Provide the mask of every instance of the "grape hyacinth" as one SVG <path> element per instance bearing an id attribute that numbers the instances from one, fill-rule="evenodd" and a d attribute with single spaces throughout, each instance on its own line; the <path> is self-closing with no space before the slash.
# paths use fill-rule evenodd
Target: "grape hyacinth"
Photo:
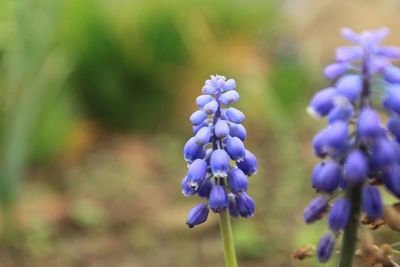
<path id="1" fill-rule="evenodd" d="M 245 127 L 241 124 L 245 118 L 245 114 L 230 105 L 238 101 L 239 95 L 236 89 L 235 80 L 231 79 L 226 80 L 225 76 L 213 75 L 205 83 L 201 95 L 196 98 L 196 103 L 199 109 L 190 116 L 190 120 L 193 125 L 194 136 L 187 141 L 184 147 L 184 157 L 188 164 L 188 171 L 182 182 L 182 191 L 185 196 L 197 195 L 205 200 L 208 204 L 202 203 L 190 210 L 186 224 L 191 228 L 205 222 L 209 213 L 209 209 L 215 213 L 221 213 L 221 229 L 223 237 L 227 226 L 230 233 L 229 213 L 232 217 L 242 217 L 247 218 L 253 216 L 255 209 L 254 200 L 247 194 L 248 184 L 248 177 L 257 173 L 257 160 L 253 153 L 247 150 L 244 145 L 247 134 Z"/>
<path id="2" fill-rule="evenodd" d="M 364 214 L 368 221 L 383 219 L 384 207 L 380 191 L 382 186 L 399 199 L 400 197 L 400 68 L 391 63 L 400 58 L 400 48 L 392 46 L 381 46 L 380 44 L 390 31 L 385 28 L 374 31 L 367 31 L 357 34 L 345 27 L 342 31 L 343 37 L 352 42 L 352 46 L 339 47 L 336 51 L 336 61 L 325 68 L 324 74 L 333 84 L 329 87 L 321 90 L 313 96 L 307 109 L 312 116 L 318 118 L 327 117 L 328 126 L 317 134 L 313 140 L 314 154 L 321 159 L 312 172 L 311 181 L 313 187 L 319 195 L 304 210 L 305 223 L 312 223 L 322 218 L 327 214 L 330 231 L 321 238 L 317 251 L 317 256 L 320 262 L 326 262 L 333 255 L 336 240 L 344 231 L 339 267 L 351 266 L 355 250 L 360 214 Z M 377 109 L 381 105 L 390 118 L 385 126 Z M 380 103 L 373 105 L 373 100 L 376 95 Z"/>

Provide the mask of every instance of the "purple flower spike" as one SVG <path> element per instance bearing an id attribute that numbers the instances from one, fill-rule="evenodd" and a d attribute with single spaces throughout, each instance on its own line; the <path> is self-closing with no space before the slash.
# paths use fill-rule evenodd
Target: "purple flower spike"
<path id="1" fill-rule="evenodd" d="M 253 216 L 255 208 L 255 202 L 246 194 L 248 187 L 248 176 L 255 174 L 258 168 L 256 156 L 245 149 L 244 142 L 247 135 L 246 129 L 240 123 L 245 119 L 245 115 L 237 109 L 230 106 L 239 100 L 239 94 L 236 90 L 236 82 L 232 79 L 227 79 L 220 75 L 212 75 L 205 83 L 201 95 L 196 98 L 196 104 L 200 109 L 190 116 L 194 136 L 185 143 L 183 151 L 184 157 L 188 164 L 187 176 L 181 182 L 182 192 L 185 196 L 192 196 L 196 195 L 206 200 L 208 204 L 200 204 L 190 211 L 186 224 L 191 228 L 206 221 L 209 213 L 209 209 L 216 213 L 225 212 L 229 207 L 229 212 L 232 217 L 242 217 L 247 218 Z"/>
<path id="2" fill-rule="evenodd" d="M 203 223 L 207 220 L 209 212 L 209 210 L 206 204 L 202 203 L 200 204 L 199 204 L 190 211 L 188 215 L 186 223 L 189 228 L 193 228 L 195 226 Z"/>
<path id="3" fill-rule="evenodd" d="M 321 238 L 317 249 L 317 254 L 318 260 L 322 263 L 327 262 L 331 257 L 333 253 L 335 247 L 336 239 L 334 235 L 330 232 L 328 232 Z"/>

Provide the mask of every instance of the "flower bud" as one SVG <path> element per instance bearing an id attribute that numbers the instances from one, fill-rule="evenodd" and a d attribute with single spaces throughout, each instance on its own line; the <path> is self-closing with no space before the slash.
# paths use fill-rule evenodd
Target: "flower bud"
<path id="1" fill-rule="evenodd" d="M 228 106 L 238 101 L 240 96 L 236 90 L 232 90 L 224 93 L 220 96 L 220 100 L 224 105 Z"/>
<path id="2" fill-rule="evenodd" d="M 384 78 L 387 82 L 392 83 L 400 83 L 400 68 L 396 66 L 389 66 L 384 69 Z"/>
<path id="3" fill-rule="evenodd" d="M 196 206 L 189 212 L 186 223 L 187 224 L 189 228 L 193 228 L 195 226 L 203 223 L 207 220 L 209 212 L 209 210 L 206 204 L 202 203 Z"/>
<path id="4" fill-rule="evenodd" d="M 243 173 L 243 171 L 236 167 L 234 167 L 229 171 L 227 179 L 228 180 L 228 184 L 230 188 L 232 193 L 236 194 L 240 192 L 246 192 L 248 187 L 248 180 L 247 176 Z"/>
<path id="5" fill-rule="evenodd" d="M 187 176 L 185 176 L 182 181 L 182 194 L 185 196 L 191 196 L 196 194 L 197 192 L 198 191 L 189 185 Z"/>
<path id="6" fill-rule="evenodd" d="M 232 90 L 236 88 L 236 83 L 234 79 L 228 79 L 224 84 L 222 88 L 224 90 L 222 91 L 227 91 Z"/>
<path id="7" fill-rule="evenodd" d="M 347 63 L 334 63 L 325 67 L 324 72 L 325 77 L 329 79 L 329 80 L 333 80 L 335 79 L 339 76 L 343 74 L 348 71 L 351 67 L 351 65 Z"/>
<path id="8" fill-rule="evenodd" d="M 237 137 L 241 139 L 243 141 L 245 141 L 247 134 L 247 132 L 245 128 L 242 124 L 231 124 L 229 128 L 230 134 L 233 137 Z"/>
<path id="9" fill-rule="evenodd" d="M 347 124 L 341 121 L 336 121 L 331 125 L 327 128 L 321 131 L 315 136 L 313 141 L 314 151 L 317 156 L 322 157 L 326 156 L 328 154 L 333 155 L 333 156 L 343 152 L 347 145 L 348 131 Z"/>
<path id="10" fill-rule="evenodd" d="M 195 134 L 197 134 L 198 131 L 204 127 L 208 127 L 209 125 L 206 119 L 205 122 L 204 120 L 201 124 L 194 126 L 192 126 L 193 132 Z"/>
<path id="11" fill-rule="evenodd" d="M 353 150 L 347 157 L 344 166 L 345 166 L 344 171 L 345 172 L 344 179 L 351 185 L 358 185 L 365 181 L 369 171 L 368 166 L 368 159 L 364 153 L 362 151 L 358 150 Z"/>
<path id="12" fill-rule="evenodd" d="M 196 190 L 198 190 L 200 186 L 203 182 L 205 178 L 207 170 L 207 164 L 205 160 L 201 159 L 196 159 L 191 163 L 189 167 L 187 176 L 188 180 L 188 183 L 190 187 Z"/>
<path id="13" fill-rule="evenodd" d="M 353 61 L 358 60 L 362 57 L 363 53 L 363 51 L 361 47 L 357 46 L 348 46 L 346 47 L 340 47 L 336 49 L 336 60 L 340 62 L 351 62 Z"/>
<path id="14" fill-rule="evenodd" d="M 239 124 L 240 123 L 245 119 L 245 115 L 242 112 L 235 108 L 231 107 L 226 110 L 226 114 L 228 118 L 231 122 Z"/>
<path id="15" fill-rule="evenodd" d="M 215 134 L 218 138 L 222 138 L 228 136 L 229 134 L 229 128 L 228 124 L 226 120 L 218 120 L 216 124 L 215 125 Z"/>
<path id="16" fill-rule="evenodd" d="M 229 201 L 228 207 L 230 215 L 235 218 L 239 217 L 239 212 L 237 204 L 235 195 L 231 193 L 229 193 L 228 196 L 228 203 Z"/>
<path id="17" fill-rule="evenodd" d="M 196 102 L 197 106 L 201 108 L 205 105 L 215 99 L 210 95 L 201 95 L 196 98 Z"/>
<path id="18" fill-rule="evenodd" d="M 318 260 L 322 263 L 326 262 L 329 260 L 333 253 L 335 246 L 336 239 L 334 235 L 330 232 L 328 232 L 321 238 L 317 249 L 317 254 Z"/>
<path id="19" fill-rule="evenodd" d="M 353 105 L 349 102 L 347 98 L 341 96 L 337 96 L 334 101 L 335 102 L 335 106 L 333 107 L 329 113 L 328 117 L 328 121 L 331 125 L 332 124 L 336 121 L 342 121 L 347 123 L 352 117 L 354 112 L 354 110 Z"/>
<path id="20" fill-rule="evenodd" d="M 351 203 L 345 198 L 340 198 L 334 203 L 329 215 L 329 219 L 328 220 L 330 229 L 334 231 L 339 231 L 345 228 L 347 225 L 349 219 L 351 208 Z"/>
<path id="21" fill-rule="evenodd" d="M 337 189 L 342 178 L 342 171 L 341 166 L 337 163 L 331 160 L 329 160 L 322 164 L 321 168 L 318 171 L 318 173 L 314 179 L 314 184 L 316 189 L 321 190 L 321 191 L 330 193 Z"/>
<path id="22" fill-rule="evenodd" d="M 258 163 L 256 158 L 254 154 L 247 150 L 245 150 L 245 155 L 242 161 L 237 162 L 237 166 L 247 175 L 250 176 L 256 174 L 258 169 Z"/>
<path id="23" fill-rule="evenodd" d="M 336 93 L 334 88 L 328 88 L 321 90 L 314 95 L 311 100 L 308 108 L 307 109 L 308 113 L 312 116 L 318 118 L 322 117 L 327 115 L 332 108 L 333 106 L 333 100 Z"/>
<path id="24" fill-rule="evenodd" d="M 207 113 L 203 110 L 197 110 L 199 111 L 195 111 L 190 117 L 190 122 L 191 120 L 192 124 L 196 126 L 204 122 L 204 121 L 207 117 Z"/>
<path id="25" fill-rule="evenodd" d="M 211 131 L 210 127 L 203 127 L 196 133 L 195 137 L 197 144 L 202 145 L 209 143 L 211 139 Z"/>
<path id="26" fill-rule="evenodd" d="M 202 89 L 202 93 L 205 94 L 213 94 L 217 93 L 217 89 L 214 85 L 208 84 L 206 84 Z"/>
<path id="27" fill-rule="evenodd" d="M 359 97 L 361 93 L 362 87 L 362 78 L 358 75 L 353 74 L 349 74 L 349 75 L 342 76 L 342 77 L 338 79 L 335 85 L 337 94 L 346 97 L 351 102 L 355 102 Z"/>
<path id="28" fill-rule="evenodd" d="M 311 201 L 308 206 L 304 209 L 304 219 L 307 224 L 313 223 L 314 222 L 322 218 L 323 215 L 328 208 L 329 206 L 326 197 L 322 196 L 318 196 L 318 197 Z"/>
<path id="29" fill-rule="evenodd" d="M 376 111 L 370 108 L 365 108 L 361 110 L 357 126 L 357 133 L 363 141 L 364 140 L 372 140 L 376 138 L 383 133 L 383 130 L 380 124 L 379 116 L 378 115 Z"/>
<path id="30" fill-rule="evenodd" d="M 400 166 L 397 164 L 392 165 L 387 171 L 385 171 L 382 177 L 382 181 L 386 188 L 393 194 L 399 198 L 400 198 Z"/>
<path id="31" fill-rule="evenodd" d="M 226 177 L 229 170 L 230 165 L 229 162 L 229 157 L 226 151 L 222 149 L 218 149 L 213 151 L 211 155 L 210 162 L 211 169 L 215 177 Z"/>
<path id="32" fill-rule="evenodd" d="M 210 194 L 209 202 L 209 206 L 213 211 L 218 213 L 221 212 L 228 207 L 228 198 L 226 190 L 224 186 L 218 185 L 213 185 Z"/>
<path id="33" fill-rule="evenodd" d="M 203 151 L 203 147 L 197 144 L 196 139 L 193 137 L 189 139 L 184 146 L 184 159 L 189 162 L 190 162 L 197 158 L 202 151 Z"/>
<path id="34" fill-rule="evenodd" d="M 393 85 L 389 87 L 388 87 L 386 92 L 386 96 L 384 98 L 383 103 L 384 107 L 390 111 L 392 111 L 400 115 L 400 85 Z"/>
<path id="35" fill-rule="evenodd" d="M 215 114 L 219 106 L 218 102 L 215 100 L 213 100 L 211 101 L 205 105 L 204 105 L 203 109 L 206 113 L 210 115 L 211 114 Z"/>
<path id="36" fill-rule="evenodd" d="M 372 148 L 370 162 L 370 168 L 373 170 L 384 170 L 388 168 L 397 162 L 398 158 L 398 154 L 396 150 L 396 146 L 390 141 L 385 138 L 381 138 L 376 141 Z"/>
<path id="37" fill-rule="evenodd" d="M 199 197 L 205 198 L 209 198 L 210 193 L 212 188 L 213 182 L 212 184 L 211 179 L 208 178 L 204 180 L 199 189 L 197 193 Z"/>
<path id="38" fill-rule="evenodd" d="M 232 138 L 228 138 L 226 142 L 226 150 L 232 160 L 237 161 L 242 161 L 245 155 L 245 147 L 242 141 L 237 137 L 230 137 Z"/>
<path id="39" fill-rule="evenodd" d="M 374 186 L 369 185 L 365 185 L 363 188 L 362 197 L 362 204 L 363 210 L 371 219 L 375 219 L 380 218 L 383 216 L 383 205 L 382 201 L 381 196 L 378 189 Z"/>
<path id="40" fill-rule="evenodd" d="M 312 172 L 311 179 L 312 187 L 318 189 L 319 186 L 320 188 L 320 179 L 319 181 L 320 176 L 320 172 L 322 168 L 325 163 L 324 161 L 315 165 L 315 166 Z"/>
<path id="41" fill-rule="evenodd" d="M 255 204 L 253 199 L 244 192 L 237 195 L 236 196 L 236 201 L 239 213 L 241 217 L 248 218 L 253 216 L 255 211 Z"/>
<path id="42" fill-rule="evenodd" d="M 400 58 L 400 49 L 399 47 L 391 46 L 386 46 L 384 47 L 380 47 L 376 52 L 377 55 L 383 56 L 391 59 L 396 60 Z"/>
<path id="43" fill-rule="evenodd" d="M 358 44 L 360 41 L 359 35 L 349 28 L 345 27 L 344 26 L 341 30 L 341 35 L 346 39 L 354 43 Z"/>
<path id="44" fill-rule="evenodd" d="M 400 142 L 400 117 L 397 115 L 393 114 L 389 119 L 387 125 L 387 126 L 389 130 L 394 136 L 396 138 L 397 142 Z"/>

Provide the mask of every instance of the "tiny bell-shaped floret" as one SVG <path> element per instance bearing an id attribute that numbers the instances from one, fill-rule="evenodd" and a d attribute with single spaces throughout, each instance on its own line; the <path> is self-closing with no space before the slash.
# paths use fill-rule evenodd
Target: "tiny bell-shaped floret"
<path id="1" fill-rule="evenodd" d="M 224 105 L 229 106 L 229 105 L 238 101 L 240 96 L 236 90 L 231 90 L 229 91 L 224 93 L 220 96 L 220 100 Z"/>
<path id="2" fill-rule="evenodd" d="M 339 78 L 335 85 L 337 94 L 346 97 L 349 101 L 354 102 L 359 98 L 362 88 L 362 78 L 358 75 L 350 74 L 352 75 L 346 75 Z"/>
<path id="3" fill-rule="evenodd" d="M 226 190 L 224 186 L 218 185 L 213 185 L 210 193 L 209 202 L 209 207 L 215 212 L 221 212 L 227 208 L 228 206 L 228 198 Z"/>
<path id="4" fill-rule="evenodd" d="M 328 88 L 321 90 L 314 95 L 311 100 L 308 108 L 307 109 L 308 113 L 314 117 L 319 118 L 327 115 L 332 108 L 333 107 L 333 103 L 334 97 L 336 93 L 334 88 Z"/>
<path id="5" fill-rule="evenodd" d="M 379 190 L 374 186 L 370 185 L 366 185 L 363 187 L 362 198 L 362 206 L 365 213 L 372 219 L 374 219 L 381 218 L 383 214 L 383 205 L 381 196 Z"/>
<path id="6" fill-rule="evenodd" d="M 379 117 L 376 111 L 370 108 L 365 108 L 361 110 L 357 126 L 357 131 L 358 137 L 359 135 L 362 140 L 371 140 L 379 136 L 382 132 L 382 126 L 381 128 Z"/>
<path id="7" fill-rule="evenodd" d="M 345 228 L 347 225 L 349 219 L 351 207 L 351 203 L 349 202 L 347 198 L 340 198 L 334 203 L 329 215 L 328 221 L 330 229 L 334 231 L 339 231 Z"/>
<path id="8" fill-rule="evenodd" d="M 248 187 L 248 180 L 247 176 L 243 173 L 243 171 L 236 167 L 234 167 L 229 171 L 227 179 L 228 180 L 228 184 L 230 188 L 232 193 L 236 194 L 240 192 L 246 192 Z"/>
<path id="9" fill-rule="evenodd" d="M 241 139 L 243 141 L 245 141 L 247 134 L 247 132 L 245 128 L 242 124 L 231 124 L 229 128 L 230 134 L 233 137 L 237 137 Z"/>
<path id="10" fill-rule="evenodd" d="M 228 138 L 226 142 L 226 150 L 232 160 L 236 161 L 240 161 L 244 158 L 245 154 L 245 147 L 242 141 L 237 137 L 230 137 L 232 138 Z"/>
<path id="11" fill-rule="evenodd" d="M 239 110 L 235 108 L 231 107 L 226 110 L 226 114 L 228 118 L 231 122 L 239 124 L 240 123 L 245 119 L 245 115 Z"/>
<path id="12" fill-rule="evenodd" d="M 325 77 L 329 79 L 329 80 L 333 80 L 335 79 L 346 72 L 351 68 L 350 64 L 345 62 L 346 63 L 339 62 L 341 63 L 333 63 L 325 67 L 324 72 Z"/>
<path id="13" fill-rule="evenodd" d="M 239 217 L 239 212 L 237 204 L 235 195 L 231 193 L 229 193 L 228 196 L 228 203 L 229 201 L 228 207 L 230 215 L 235 218 Z"/>
<path id="14" fill-rule="evenodd" d="M 195 136 L 196 141 L 199 145 L 203 145 L 209 143 L 210 141 L 211 135 L 211 131 L 210 127 L 206 126 L 208 127 L 204 127 L 199 130 L 198 131 Z"/>
<path id="15" fill-rule="evenodd" d="M 333 155 L 343 152 L 347 145 L 348 131 L 348 127 L 346 123 L 341 121 L 336 121 L 331 125 L 327 128 L 319 132 L 314 138 L 313 142 L 315 154 L 320 157 L 324 157 L 328 154 Z"/>
<path id="16" fill-rule="evenodd" d="M 204 127 L 208 127 L 209 125 L 207 121 L 206 120 L 204 121 L 200 124 L 198 125 L 192 126 L 193 132 L 195 134 L 197 134 L 198 131 Z"/>
<path id="17" fill-rule="evenodd" d="M 358 46 L 347 46 L 345 47 L 340 47 L 336 49 L 336 60 L 340 62 L 347 62 L 345 63 L 351 62 L 357 60 L 361 58 L 363 54 L 362 48 Z"/>
<path id="18" fill-rule="evenodd" d="M 328 118 L 328 122 L 331 124 L 335 122 L 336 121 L 340 121 L 347 122 L 352 118 L 354 111 L 353 105 L 349 102 L 347 98 L 339 96 L 337 96 L 334 101 L 335 102 L 335 106 L 333 107 L 329 113 Z"/>
<path id="19" fill-rule="evenodd" d="M 207 113 L 203 110 L 197 110 L 190 116 L 190 120 L 193 125 L 198 125 L 204 122 L 204 121 L 207 117 Z"/>
<path id="20" fill-rule="evenodd" d="M 196 98 L 196 102 L 197 106 L 201 108 L 205 105 L 215 99 L 210 95 L 201 95 Z"/>
<path id="21" fill-rule="evenodd" d="M 236 88 L 236 83 L 234 79 L 229 79 L 227 80 L 226 80 L 222 87 L 223 91 L 227 91 L 232 90 Z"/>
<path id="22" fill-rule="evenodd" d="M 390 83 L 400 83 L 400 68 L 396 66 L 389 66 L 384 69 L 384 76 L 385 80 L 389 82 Z"/>
<path id="23" fill-rule="evenodd" d="M 400 85 L 393 85 L 389 87 L 388 87 L 386 91 L 386 95 L 383 101 L 383 104 L 385 108 L 390 110 L 400 115 Z"/>
<path id="24" fill-rule="evenodd" d="M 387 126 L 389 130 L 394 136 L 396 138 L 397 142 L 400 142 L 400 118 L 398 115 L 394 114 L 389 118 L 387 125 Z"/>
<path id="25" fill-rule="evenodd" d="M 321 237 L 317 250 L 317 254 L 318 260 L 322 263 L 326 262 L 329 260 L 333 253 L 335 247 L 336 239 L 333 233 L 329 232 L 327 233 Z"/>
<path id="26" fill-rule="evenodd" d="M 304 219 L 307 224 L 309 224 L 321 219 L 324 213 L 328 208 L 328 202 L 325 196 L 318 196 L 310 202 L 308 206 L 304 209 Z"/>
<path id="27" fill-rule="evenodd" d="M 185 196 L 192 196 L 196 194 L 197 192 L 198 191 L 189 185 L 187 176 L 185 176 L 182 181 L 182 185 L 181 183 L 182 189 L 182 194 Z"/>
<path id="28" fill-rule="evenodd" d="M 213 151 L 211 155 L 210 162 L 211 169 L 215 177 L 226 177 L 229 170 L 230 165 L 229 164 L 229 156 L 225 150 L 221 149 L 218 149 Z"/>
<path id="29" fill-rule="evenodd" d="M 213 182 L 212 184 L 211 179 L 207 178 L 208 179 L 205 179 L 199 188 L 197 193 L 199 197 L 205 198 L 209 198 L 210 193 L 212 188 Z"/>
<path id="30" fill-rule="evenodd" d="M 215 135 L 219 138 L 223 138 L 229 135 L 229 128 L 228 124 L 226 120 L 218 120 L 216 124 L 215 125 Z"/>
<path id="31" fill-rule="evenodd" d="M 195 226 L 203 223 L 207 220 L 209 212 L 209 210 L 206 204 L 202 203 L 196 206 L 189 212 L 186 223 L 187 224 L 189 228 L 193 228 Z"/>
<path id="32" fill-rule="evenodd" d="M 367 157 L 362 151 L 358 150 L 352 150 L 347 157 L 344 165 L 345 171 L 344 179 L 351 185 L 356 185 L 360 184 L 365 180 L 367 176 L 369 171 L 368 166 L 368 159 Z"/>
<path id="33" fill-rule="evenodd" d="M 206 176 L 207 170 L 207 164 L 205 160 L 201 159 L 196 159 L 191 163 L 189 167 L 187 176 L 189 185 L 191 187 L 194 189 L 198 190 L 198 189 L 203 182 Z"/>
<path id="34" fill-rule="evenodd" d="M 213 100 L 211 101 L 205 105 L 204 104 L 203 110 L 208 114 L 215 114 L 219 106 L 218 102 L 215 100 Z"/>
<path id="35" fill-rule="evenodd" d="M 342 171 L 341 166 L 337 163 L 331 160 L 329 160 L 324 163 L 315 179 L 315 187 L 319 190 L 330 193 L 337 189 L 342 178 Z"/>
<path id="36" fill-rule="evenodd" d="M 382 177 L 382 181 L 387 189 L 400 199 L 400 165 L 396 164 L 392 166 L 391 165 L 390 169 L 385 172 Z"/>
<path id="37" fill-rule="evenodd" d="M 250 176 L 256 174 L 258 169 L 258 163 L 256 158 L 254 154 L 247 150 L 245 150 L 245 155 L 242 161 L 238 161 L 237 164 L 238 167 L 248 176 Z"/>
<path id="38" fill-rule="evenodd" d="M 322 169 L 325 162 L 321 162 L 316 165 L 315 166 L 312 172 L 311 179 L 312 187 L 317 189 L 318 186 L 319 188 L 320 179 L 319 181 L 320 176 L 320 172 Z"/>
<path id="39" fill-rule="evenodd" d="M 197 158 L 202 151 L 203 149 L 203 147 L 197 143 L 195 138 L 193 137 L 189 139 L 184 146 L 184 159 L 189 162 L 190 162 Z"/>
<path id="40" fill-rule="evenodd" d="M 255 207 L 255 203 L 253 199 L 244 192 L 237 195 L 236 196 L 236 201 L 239 213 L 241 217 L 248 218 L 253 216 L 254 215 Z"/>
<path id="41" fill-rule="evenodd" d="M 395 144 L 385 138 L 379 138 L 375 143 L 372 148 L 372 151 L 370 161 L 370 165 L 371 169 L 376 170 L 382 170 L 386 169 L 395 163 L 398 159 L 398 153 L 397 153 Z"/>

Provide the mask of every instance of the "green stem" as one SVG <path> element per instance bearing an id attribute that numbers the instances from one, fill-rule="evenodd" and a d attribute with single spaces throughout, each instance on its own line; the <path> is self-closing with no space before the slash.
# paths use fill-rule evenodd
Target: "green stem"
<path id="1" fill-rule="evenodd" d="M 361 208 L 361 190 L 362 186 L 358 186 L 349 189 L 346 193 L 348 198 L 351 203 L 351 213 L 348 224 L 344 231 L 344 237 L 343 235 L 341 254 L 339 262 L 338 267 L 351 267 L 355 253 L 357 238 L 357 232 L 359 224 L 359 219 Z"/>
<path id="2" fill-rule="evenodd" d="M 221 212 L 220 215 L 220 227 L 221 235 L 224 245 L 224 251 L 225 261 L 226 267 L 238 267 L 237 262 L 235 249 L 232 231 L 229 212 L 225 210 L 225 211 Z"/>

